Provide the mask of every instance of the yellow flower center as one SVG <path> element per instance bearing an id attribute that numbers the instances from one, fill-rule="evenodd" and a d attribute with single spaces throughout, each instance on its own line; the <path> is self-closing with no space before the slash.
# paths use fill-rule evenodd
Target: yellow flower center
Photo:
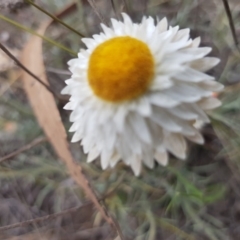
<path id="1" fill-rule="evenodd" d="M 101 99 L 112 102 L 117 102 L 131 100 L 138 97 L 146 92 L 153 78 L 154 72 L 154 59 L 147 45 L 141 41 L 131 37 L 117 37 L 106 41 L 98 46 L 93 52 L 90 57 L 88 71 L 88 80 L 91 87 L 95 94 Z"/>

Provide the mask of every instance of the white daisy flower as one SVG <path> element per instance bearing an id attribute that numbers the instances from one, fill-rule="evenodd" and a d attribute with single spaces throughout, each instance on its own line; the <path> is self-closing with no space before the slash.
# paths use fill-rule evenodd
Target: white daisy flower
<path id="1" fill-rule="evenodd" d="M 203 73 L 219 63 L 219 59 L 212 57 L 205 57 L 212 49 L 208 47 L 199 47 L 200 37 L 193 40 L 189 37 L 189 29 L 179 30 L 179 26 L 169 27 L 165 17 L 155 25 L 153 17 L 144 17 L 139 24 L 133 23 L 129 16 L 123 13 L 123 22 L 112 19 L 112 28 L 101 24 L 103 32 L 82 40 L 88 48 L 80 51 L 78 58 L 68 61 L 72 75 L 66 82 L 67 86 L 63 89 L 62 93 L 71 95 L 70 101 L 64 108 L 72 111 L 69 121 L 74 122 L 69 132 L 75 132 L 71 142 L 81 141 L 84 151 L 88 156 L 87 161 L 91 162 L 100 156 L 102 168 L 113 167 L 121 160 L 132 167 L 135 175 L 140 175 L 142 162 L 149 168 L 153 168 L 155 160 L 162 165 L 166 165 L 168 161 L 168 151 L 180 159 L 186 159 L 186 139 L 201 144 L 205 141 L 194 124 L 199 121 L 207 124 L 210 120 L 204 111 L 220 106 L 220 101 L 211 94 L 222 90 L 223 86 L 215 81 L 213 77 Z"/>

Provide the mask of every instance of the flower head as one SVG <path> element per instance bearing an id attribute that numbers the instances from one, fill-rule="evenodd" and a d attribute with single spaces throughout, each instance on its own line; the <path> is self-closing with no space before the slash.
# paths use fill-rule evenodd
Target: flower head
<path id="1" fill-rule="evenodd" d="M 144 17 L 139 24 L 133 23 L 129 16 L 123 13 L 123 22 L 112 19 L 112 27 L 108 27 L 102 24 L 103 32 L 81 40 L 87 45 L 87 50 L 81 49 L 78 58 L 69 61 L 70 70 L 72 74 L 71 78 L 65 81 L 67 85 L 61 93 L 71 95 L 70 101 L 64 108 L 72 111 L 70 119 L 73 124 L 69 131 L 75 132 L 72 142 L 81 141 L 84 151 L 88 156 L 88 163 L 100 156 L 102 168 L 113 167 L 121 160 L 132 167 L 136 176 L 140 174 L 142 162 L 151 169 L 154 165 L 154 160 L 163 165 L 168 163 L 168 151 L 181 159 L 186 158 L 186 139 L 201 144 L 205 141 L 195 126 L 196 122 L 208 123 L 209 119 L 204 111 L 220 106 L 220 101 L 211 95 L 224 87 L 215 81 L 213 77 L 203 73 L 218 64 L 219 59 L 211 57 L 205 57 L 212 49 L 208 47 L 199 47 L 200 38 L 193 39 L 189 38 L 189 29 L 179 30 L 179 27 L 168 27 L 166 17 L 154 25 L 154 19 Z"/>

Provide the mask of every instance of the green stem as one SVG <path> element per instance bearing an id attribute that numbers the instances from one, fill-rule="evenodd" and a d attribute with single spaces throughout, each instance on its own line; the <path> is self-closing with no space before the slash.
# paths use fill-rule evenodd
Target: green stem
<path id="1" fill-rule="evenodd" d="M 27 2 L 35 7 L 39 10 L 47 15 L 67 28 L 75 33 L 81 37 L 83 37 L 85 36 L 67 24 L 57 17 L 48 12 L 44 9 L 40 7 L 33 2 L 29 0 L 26 0 L 26 2 Z"/>
<path id="2" fill-rule="evenodd" d="M 1 19 L 25 31 L 37 36 L 50 43 L 61 49 L 66 51 L 73 55 L 77 56 L 77 53 L 57 42 L 55 42 L 55 41 L 36 32 L 31 29 L 28 28 L 16 22 L 15 21 L 8 18 L 0 14 L 0 19 Z"/>

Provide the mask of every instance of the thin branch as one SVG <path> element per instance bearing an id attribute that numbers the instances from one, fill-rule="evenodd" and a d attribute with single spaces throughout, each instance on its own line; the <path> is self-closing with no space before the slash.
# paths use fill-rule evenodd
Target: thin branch
<path id="1" fill-rule="evenodd" d="M 11 224 L 6 226 L 0 227 L 0 232 L 15 228 L 21 227 L 25 227 L 30 225 L 39 223 L 45 221 L 49 220 L 53 220 L 54 219 L 62 216 L 68 214 L 76 212 L 82 208 L 84 208 L 88 206 L 93 204 L 92 202 L 88 202 L 83 205 L 76 207 L 71 208 L 60 212 L 37 218 L 28 220 L 22 222 L 14 223 L 16 224 Z"/>
<path id="2" fill-rule="evenodd" d="M 1 159 L 0 157 L 0 163 L 1 163 L 14 157 L 22 153 L 23 152 L 28 150 L 34 147 L 35 146 L 39 145 L 39 144 L 44 142 L 48 140 L 47 139 L 45 136 L 40 136 L 42 137 L 39 137 L 35 139 L 31 142 L 28 144 L 7 155 L 2 157 Z"/>
<path id="3" fill-rule="evenodd" d="M 119 236 L 121 240 L 124 240 L 124 237 L 120 227 L 117 221 L 110 215 L 109 215 L 103 202 L 102 201 L 101 209 L 102 215 L 103 213 L 107 221 L 115 230 Z M 41 221 L 43 221 L 56 216 L 61 216 L 62 214 L 60 213 L 58 214 L 54 214 L 50 216 L 42 217 L 37 219 L 33 219 L 7 226 L 3 227 L 0 227 L 0 232 L 4 230 L 7 230 L 13 228 L 25 226 L 34 223 Z M 41 138 L 36 139 L 27 145 L 6 156 L 1 159 L 0 158 L 0 163 L 12 157 L 37 145 L 47 140 L 47 139 L 43 137 L 39 137 Z M 95 199 L 97 200 L 87 204 L 92 204 L 96 205 L 99 210 L 100 202 L 109 196 L 111 196 L 120 184 L 123 178 L 123 176 L 122 176 L 114 189 L 108 193 L 106 193 L 104 197 Z M 74 167 L 73 165 L 74 170 L 79 170 L 79 165 L 78 165 L 74 162 L 73 161 Z M 63 211 L 63 214 L 68 213 L 65 211 Z M 96 204 L 96 201 L 97 201 L 98 204 Z M 85 181 L 87 181 L 86 179 L 85 177 Z M 75 209 L 77 208 L 73 208 L 73 210 Z M 83 172 L 82 175 L 83 177 Z"/>
<path id="4" fill-rule="evenodd" d="M 41 84 L 50 92 L 58 99 L 61 98 L 58 94 L 53 91 L 50 87 L 37 76 L 33 73 L 20 62 L 7 48 L 3 46 L 1 42 L 0 44 L 0 48 L 13 60 L 14 60 L 15 63 L 21 68 L 25 71 L 36 80 Z"/>
<path id="5" fill-rule="evenodd" d="M 238 50 L 240 51 L 239 46 L 239 44 L 237 36 L 235 27 L 231 12 L 229 5 L 228 0 L 222 0 L 223 2 L 224 7 L 227 15 L 230 27 L 234 41 L 235 44 Z"/>
<path id="6" fill-rule="evenodd" d="M 36 4 L 30 0 L 24 0 L 27 2 L 32 5 L 36 8 L 50 17 L 55 21 L 59 22 L 61 24 L 67 28 L 81 37 L 83 37 L 85 36 L 67 24 L 57 17 L 48 12 L 44 9 L 40 7 Z"/>
<path id="7" fill-rule="evenodd" d="M 29 225 L 38 223 L 43 221 L 50 220 L 62 216 L 66 214 L 75 212 L 79 210 L 83 207 L 94 204 L 93 200 L 81 206 L 68 209 L 59 213 L 53 214 L 38 218 L 32 219 L 14 224 L 9 225 L 2 227 L 0 227 L 0 232 L 14 228 L 20 227 L 24 227 Z M 35 146 L 47 140 L 47 138 L 45 137 L 39 137 L 23 147 L 19 149 L 0 159 L 0 163 L 4 162 L 4 161 L 17 155 L 25 151 L 30 149 Z M 118 223 L 113 217 L 109 215 L 105 208 L 105 206 L 101 207 L 104 209 L 106 215 L 109 219 L 111 221 L 110 223 L 114 228 L 119 236 L 121 240 L 124 240 L 124 237 L 120 227 Z M 102 205 L 104 205 L 103 201 L 112 195 L 120 185 L 122 181 L 124 178 L 125 174 L 123 174 L 118 181 L 116 185 L 111 191 L 107 193 L 102 197 L 97 199 L 98 203 L 102 202 Z"/>
<path id="8" fill-rule="evenodd" d="M 77 207 L 70 208 L 66 210 L 56 213 L 41 217 L 28 220 L 12 224 L 6 226 L 0 227 L 0 232 L 15 228 L 21 227 L 25 227 L 30 225 L 40 223 L 38 222 L 43 222 L 48 220 L 52 220 L 59 217 L 63 216 L 67 214 L 74 213 L 80 210 L 81 209 L 94 204 L 92 203 L 94 202 L 90 201 L 82 205 Z M 104 200 L 113 194 L 113 193 L 117 188 L 122 181 L 124 177 L 124 173 L 120 178 L 119 182 L 115 188 L 108 193 L 105 194 L 105 195 L 98 199 L 98 201 L 102 201 Z M 122 235 L 119 237 L 122 239 L 124 239 Z M 119 226 L 117 227 L 120 229 Z M 120 231 L 121 233 L 121 230 L 119 230 Z"/>
<path id="9" fill-rule="evenodd" d="M 90 5 L 93 9 L 96 14 L 101 21 L 102 23 L 106 24 L 106 23 L 103 17 L 99 12 L 97 8 L 94 0 L 86 0 L 88 1 Z"/>
<path id="10" fill-rule="evenodd" d="M 69 170 L 70 174 L 75 181 L 81 186 L 82 186 L 85 191 L 85 192 L 90 198 L 93 202 L 96 207 L 100 212 L 105 220 L 114 228 L 118 235 L 120 239 L 120 240 L 124 240 L 125 239 L 123 235 L 119 225 L 117 221 L 109 214 L 103 202 L 102 204 L 101 204 L 94 191 L 91 187 L 89 182 L 86 177 L 80 165 L 79 165 L 74 161 L 66 161 L 67 166 Z"/>
<path id="11" fill-rule="evenodd" d="M 112 7 L 116 17 L 118 17 L 118 16 L 114 2 L 114 0 L 110 0 L 111 4 Z"/>
<path id="12" fill-rule="evenodd" d="M 148 0 L 143 0 L 143 5 L 144 5 L 143 9 L 143 13 L 145 16 L 147 12 Z"/>
<path id="13" fill-rule="evenodd" d="M 124 172 L 120 177 L 116 184 L 114 188 L 109 191 L 110 192 L 105 193 L 103 197 L 98 200 L 100 201 L 104 201 L 106 198 L 111 197 L 121 184 L 124 179 L 126 175 L 126 172 Z"/>

